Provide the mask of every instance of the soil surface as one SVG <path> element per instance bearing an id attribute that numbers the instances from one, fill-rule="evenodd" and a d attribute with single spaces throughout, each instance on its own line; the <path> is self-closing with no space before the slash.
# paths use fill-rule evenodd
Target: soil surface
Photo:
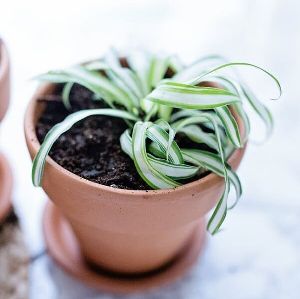
<path id="1" fill-rule="evenodd" d="M 103 116 L 92 116 L 76 124 L 67 132 L 62 135 L 55 143 L 50 152 L 50 156 L 61 166 L 79 176 L 97 183 L 117 188 L 135 190 L 147 190 L 151 189 L 142 179 L 137 172 L 134 164 L 130 157 L 122 151 L 119 140 L 120 136 L 128 126 L 122 119 Z M 82 109 L 101 108 L 106 107 L 102 101 L 97 101 L 93 100 L 93 95 L 90 91 L 79 85 L 74 85 L 71 91 L 70 99 L 72 110 L 68 111 L 62 103 L 61 98 L 62 85 L 57 85 L 57 89 L 53 95 L 43 97 L 38 100 L 46 102 L 46 107 L 36 126 L 37 136 L 41 143 L 44 139 L 46 134 L 54 125 L 61 121 L 69 114 Z M 185 142 L 191 147 L 200 146 L 192 143 L 181 136 L 178 136 L 178 142 L 183 146 Z M 195 180 L 206 175 L 202 173 L 192 179 Z"/>

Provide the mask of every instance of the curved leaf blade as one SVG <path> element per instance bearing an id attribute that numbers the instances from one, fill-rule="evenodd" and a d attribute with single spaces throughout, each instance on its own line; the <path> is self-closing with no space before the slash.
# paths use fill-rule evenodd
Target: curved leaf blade
<path id="1" fill-rule="evenodd" d="M 215 154 L 206 151 L 186 149 L 182 149 L 183 156 L 186 161 L 192 164 L 196 165 L 201 166 L 225 178 L 225 188 L 221 198 L 218 203 L 208 223 L 208 230 L 211 234 L 215 234 L 219 229 L 223 222 L 226 216 L 227 210 L 233 208 L 238 202 L 242 194 L 242 187 L 239 179 L 235 172 L 231 170 L 230 166 L 226 163 L 226 173 L 229 174 L 224 176 L 223 168 L 223 164 L 219 156 Z M 231 206 L 227 207 L 227 199 L 229 194 L 230 188 L 230 183 L 235 187 L 236 197 L 234 202 Z"/>
<path id="2" fill-rule="evenodd" d="M 80 84 L 90 90 L 97 95 L 99 95 L 112 107 L 112 102 L 116 102 L 121 105 L 124 105 L 129 111 L 132 105 L 122 90 L 118 87 L 113 84 L 110 80 L 99 73 L 94 71 L 89 70 L 83 66 L 79 65 L 67 69 L 56 71 L 51 71 L 45 74 L 38 76 L 37 80 L 48 81 L 55 83 L 68 83 L 68 82 Z"/>
<path id="3" fill-rule="evenodd" d="M 215 110 L 221 121 L 225 129 L 225 131 L 229 139 L 235 147 L 239 148 L 242 147 L 241 139 L 238 125 L 235 119 L 231 113 L 228 107 L 224 106 L 223 107 L 219 107 L 215 108 Z"/>
<path id="4" fill-rule="evenodd" d="M 211 133 L 207 133 L 202 130 L 199 126 L 195 125 L 188 125 L 178 130 L 178 132 L 184 133 L 188 138 L 197 143 L 203 143 L 207 145 L 211 148 L 217 150 L 218 150 L 218 144 L 215 136 Z"/>
<path id="5" fill-rule="evenodd" d="M 191 80 L 186 84 L 196 85 L 203 80 L 203 77 L 205 77 L 213 73 L 226 68 L 236 66 L 243 66 L 255 68 L 261 71 L 273 80 L 275 83 L 278 89 L 279 93 L 277 97 L 272 99 L 275 100 L 276 100 L 280 98 L 282 94 L 282 90 L 281 85 L 278 79 L 272 74 L 263 68 L 260 67 L 256 65 L 250 63 L 240 62 L 230 62 L 232 63 L 227 63 L 220 65 L 217 67 L 212 69 L 205 73 L 200 75 L 192 80 Z"/>
<path id="6" fill-rule="evenodd" d="M 146 148 L 146 144 L 147 132 L 148 128 L 152 126 L 152 122 L 137 122 L 133 128 L 132 143 L 132 147 L 133 159 L 137 170 L 140 175 L 144 180 L 150 186 L 154 189 L 167 189 L 174 188 L 180 185 L 180 184 L 159 172 L 154 168 L 152 166 L 147 155 Z"/>
<path id="7" fill-rule="evenodd" d="M 159 126 L 155 124 L 154 124 L 148 128 L 146 133 L 147 137 L 158 144 L 165 153 L 169 152 L 168 157 L 173 164 L 182 164 L 183 162 L 183 158 L 181 154 L 181 152 L 177 144 L 174 140 L 171 140 L 173 142 L 170 142 L 170 136 L 166 131 Z"/>
<path id="8" fill-rule="evenodd" d="M 174 81 L 179 82 L 183 82 L 181 83 L 187 82 L 204 73 L 211 69 L 211 68 L 226 62 L 227 61 L 224 57 L 217 55 L 210 55 L 205 57 L 201 58 L 194 62 L 190 65 L 185 68 L 182 69 L 173 77 Z"/>
<path id="9" fill-rule="evenodd" d="M 158 158 L 150 154 L 147 154 L 151 166 L 159 172 L 175 180 L 187 179 L 192 177 L 197 174 L 199 170 L 199 166 L 193 166 L 185 164 L 173 164 L 163 159 Z M 128 129 L 121 135 L 120 140 L 121 146 L 123 151 L 127 154 L 133 159 L 134 159 L 132 151 L 132 139 L 130 135 Z"/>
<path id="10" fill-rule="evenodd" d="M 90 109 L 88 110 L 82 110 L 69 115 L 62 122 L 55 125 L 47 134 L 37 154 L 34 159 L 33 163 L 32 172 L 32 180 L 34 186 L 40 186 L 47 156 L 54 143 L 61 135 L 67 131 L 76 123 L 90 116 L 100 115 L 104 115 L 113 117 L 117 117 L 128 120 L 137 121 L 138 119 L 137 117 L 125 111 L 113 109 Z"/>
<path id="11" fill-rule="evenodd" d="M 62 96 L 62 101 L 64 105 L 67 110 L 71 110 L 70 98 L 69 100 L 71 90 L 74 84 L 75 83 L 69 82 L 67 83 L 66 83 L 63 89 Z"/>
<path id="12" fill-rule="evenodd" d="M 201 87 L 171 82 L 166 82 L 161 84 L 145 98 L 153 102 L 175 108 L 188 109 L 211 109 L 241 101 L 238 96 L 226 90 L 222 89 L 207 87 Z"/>
<path id="13" fill-rule="evenodd" d="M 222 161 L 218 155 L 205 151 L 194 149 L 182 149 L 182 153 L 185 161 L 195 165 L 201 166 L 215 173 L 220 176 L 224 176 L 223 167 Z M 226 166 L 228 174 L 229 181 L 234 185 L 236 192 L 236 198 L 239 199 L 242 194 L 242 187 L 239 179 L 235 172 L 231 170 L 231 168 L 227 163 Z"/>
<path id="14" fill-rule="evenodd" d="M 148 154 L 149 160 L 152 167 L 159 171 L 161 173 L 175 180 L 187 179 L 192 177 L 196 175 L 199 170 L 199 167 L 197 167 L 185 164 L 173 164 L 163 159 L 160 159 L 155 157 Z"/>

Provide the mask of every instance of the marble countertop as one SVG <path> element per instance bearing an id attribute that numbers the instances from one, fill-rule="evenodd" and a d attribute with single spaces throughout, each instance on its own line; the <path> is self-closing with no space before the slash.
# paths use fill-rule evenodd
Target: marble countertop
<path id="1" fill-rule="evenodd" d="M 264 66 L 276 73 L 282 82 L 284 94 L 279 102 L 268 102 L 276 121 L 274 135 L 262 146 L 250 145 L 239 172 L 244 188 L 244 195 L 239 205 L 229 213 L 222 233 L 208 239 L 205 252 L 188 274 L 176 283 L 142 294 L 127 296 L 115 296 L 90 289 L 65 273 L 46 254 L 32 262 L 30 279 L 31 299 L 57 299 L 128 299 L 149 298 L 176 299 L 214 299 L 224 297 L 234 299 L 298 299 L 300 295 L 300 163 L 299 155 L 300 147 L 300 107 L 298 81 L 300 42 L 300 4 L 295 0 L 240 1 L 236 0 L 222 1 L 125 1 L 119 2 L 90 0 L 74 2 L 66 1 L 11 0 L 0 6 L 0 33 L 7 42 L 12 62 L 12 98 L 10 110 L 1 127 L 1 148 L 10 160 L 15 175 L 14 201 L 31 255 L 36 256 L 45 249 L 41 229 L 41 220 L 45 199 L 42 190 L 33 188 L 30 181 L 30 163 L 23 135 L 22 120 L 26 106 L 36 86 L 30 79 L 35 75 L 45 71 L 100 56 L 112 45 L 122 50 L 141 47 L 178 53 L 187 63 L 207 53 L 220 53 L 236 61 L 248 61 Z M 268 81 L 262 79 L 255 71 L 243 74 L 266 98 L 274 96 L 274 90 Z M 262 127 L 256 126 L 252 129 L 259 135 Z"/>

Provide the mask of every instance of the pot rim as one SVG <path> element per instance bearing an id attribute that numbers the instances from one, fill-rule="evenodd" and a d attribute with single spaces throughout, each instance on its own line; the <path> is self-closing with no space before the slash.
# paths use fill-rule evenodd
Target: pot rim
<path id="1" fill-rule="evenodd" d="M 203 178 L 197 180 L 177 187 L 172 189 L 142 190 L 133 190 L 116 188 L 100 184 L 81 177 L 75 174 L 61 166 L 48 155 L 46 159 L 46 164 L 49 164 L 58 171 L 69 177 L 77 183 L 87 185 L 94 189 L 96 189 L 121 195 L 139 196 L 137 197 L 146 196 L 148 200 L 151 197 L 156 198 L 160 195 L 164 195 L 181 191 L 194 190 L 195 187 L 200 187 L 200 185 L 209 186 L 219 182 L 217 181 L 222 178 L 211 172 Z M 41 95 L 46 93 L 51 88 L 57 84 L 52 83 L 44 83 L 36 90 L 29 103 L 26 110 L 24 120 L 24 130 L 27 143 L 30 143 L 33 149 L 35 156 L 41 146 L 37 138 L 35 124 L 36 126 L 35 117 L 38 99 Z M 247 141 L 243 148 L 235 149 L 228 159 L 229 164 L 238 159 L 239 156 L 244 154 L 244 152 L 247 146 Z M 245 133 L 244 127 L 240 117 L 234 112 L 242 137 Z"/>
<path id="2" fill-rule="evenodd" d="M 0 82 L 2 81 L 5 76 L 8 72 L 9 67 L 9 63 L 8 52 L 4 42 L 3 39 L 0 38 Z"/>

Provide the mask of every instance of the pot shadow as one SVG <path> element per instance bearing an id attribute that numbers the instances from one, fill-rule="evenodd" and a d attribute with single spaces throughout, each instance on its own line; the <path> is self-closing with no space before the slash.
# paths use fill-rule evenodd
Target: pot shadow
<path id="1" fill-rule="evenodd" d="M 161 287 L 148 290 L 144 292 L 122 295 L 117 295 L 99 291 L 89 287 L 83 283 L 67 274 L 64 270 L 57 265 L 52 259 L 48 257 L 47 268 L 55 289 L 56 296 L 55 299 L 129 299 L 185 299 L 193 297 L 192 292 L 197 296 L 194 298 L 199 298 L 199 292 L 195 290 L 195 288 L 199 289 L 201 280 L 202 280 L 204 273 L 203 261 L 205 260 L 203 254 L 191 269 L 181 278 L 174 282 Z"/>

